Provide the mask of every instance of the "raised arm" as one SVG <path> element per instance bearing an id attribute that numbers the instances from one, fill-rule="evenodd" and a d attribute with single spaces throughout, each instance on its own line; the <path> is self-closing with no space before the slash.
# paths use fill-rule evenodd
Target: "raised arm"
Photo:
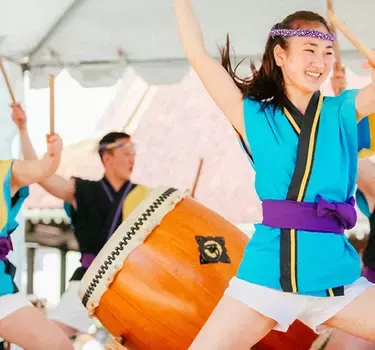
<path id="1" fill-rule="evenodd" d="M 331 78 L 331 85 L 335 96 L 339 95 L 347 88 L 347 84 L 345 67 L 341 66 L 340 66 L 338 62 L 335 62 L 333 68 L 333 74 Z"/>
<path id="2" fill-rule="evenodd" d="M 371 68 L 371 74 L 372 82 L 368 85 L 360 90 L 356 98 L 357 121 L 360 121 L 364 117 L 369 115 L 375 112 L 375 67 L 371 66 L 368 62 L 365 66 L 365 68 Z"/>
<path id="3" fill-rule="evenodd" d="M 57 135 L 50 136 L 47 141 L 48 151 L 41 160 L 19 160 L 14 162 L 12 169 L 12 179 L 11 183 L 12 189 L 12 194 L 14 194 L 22 187 L 30 185 L 34 183 L 38 183 L 52 176 L 56 171 L 60 163 L 61 158 L 62 142 L 59 136 Z"/>
<path id="4" fill-rule="evenodd" d="M 204 45 L 203 36 L 198 22 L 193 12 L 190 0 L 174 0 L 174 5 L 176 18 L 181 40 L 186 57 L 199 77 L 208 92 L 217 105 L 223 112 L 238 132 L 244 137 L 243 106 L 243 97 L 241 92 L 228 73 L 217 60 L 210 56 Z"/>
<path id="5" fill-rule="evenodd" d="M 374 64 L 375 60 L 375 52 L 369 49 L 359 41 L 347 26 L 336 15 L 332 7 L 332 3 L 330 3 L 327 13 L 329 19 L 335 29 L 340 30 L 343 35 L 355 46 L 360 53 L 367 57 L 368 61 L 364 65 L 364 69 L 371 69 L 371 78 L 372 82 L 368 85 L 360 90 L 357 94 L 355 104 L 357 115 L 357 122 L 359 122 L 365 117 L 375 112 L 375 68 Z"/>
<path id="6" fill-rule="evenodd" d="M 75 180 L 73 179 L 67 180 L 61 176 L 57 175 L 53 172 L 49 178 L 43 177 L 38 181 L 33 181 L 39 183 L 46 191 L 55 196 L 74 205 L 75 185 Z M 22 151 L 25 161 L 33 161 L 37 160 L 37 157 L 31 142 L 30 139 L 27 128 L 26 116 L 21 106 L 17 103 L 12 105 L 12 118 L 14 122 L 18 128 L 19 132 Z"/>
<path id="7" fill-rule="evenodd" d="M 371 160 L 367 158 L 368 159 L 360 159 L 358 163 L 358 172 L 357 183 L 358 187 L 366 196 L 370 196 L 374 198 L 375 198 L 375 165 Z"/>

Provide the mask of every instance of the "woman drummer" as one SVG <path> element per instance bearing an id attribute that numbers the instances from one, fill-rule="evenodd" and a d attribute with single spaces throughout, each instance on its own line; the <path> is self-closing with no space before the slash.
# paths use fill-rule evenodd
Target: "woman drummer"
<path id="1" fill-rule="evenodd" d="M 252 66 L 253 77 L 243 80 L 237 77 L 230 64 L 229 39 L 222 53 L 222 66 L 211 57 L 204 46 L 203 37 L 189 0 L 174 0 L 177 22 L 186 56 L 213 99 L 234 126 L 249 154 L 249 160 L 256 171 L 255 187 L 263 207 L 263 222 L 256 226 L 256 232 L 245 250 L 242 263 L 225 294 L 192 345 L 190 349 L 249 349 L 273 329 L 286 331 L 294 320 L 299 319 L 318 333 L 327 328 L 337 328 L 375 342 L 375 287 L 361 275 L 359 256 L 343 233 L 356 224 L 356 216 L 353 197 L 357 172 L 357 123 L 364 117 L 375 111 L 375 75 L 372 69 L 372 83 L 360 90 L 349 90 L 336 97 L 325 97 L 318 91 L 331 70 L 333 62 L 333 43 L 335 37 L 324 18 L 313 12 L 299 10 L 271 28 L 260 68 Z"/>
<path id="2" fill-rule="evenodd" d="M 60 163 L 62 144 L 60 137 L 56 134 L 47 138 L 47 144 L 48 152 L 39 160 L 24 161 L 20 160 L 0 160 L 0 181 L 2 185 L 0 189 L 0 314 L 0 337 L 10 343 L 15 344 L 25 349 L 46 350 L 59 349 L 73 349 L 72 343 L 54 323 L 45 318 L 43 314 L 29 302 L 23 294 L 19 292 L 14 282 L 15 267 L 10 262 L 7 257 L 12 247 L 11 234 L 18 226 L 16 219 L 23 202 L 28 195 L 28 185 L 42 181 L 54 174 Z"/>

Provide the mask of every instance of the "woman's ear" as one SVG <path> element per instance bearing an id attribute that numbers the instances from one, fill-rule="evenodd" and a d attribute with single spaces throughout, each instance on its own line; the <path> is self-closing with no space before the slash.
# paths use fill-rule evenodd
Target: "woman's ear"
<path id="1" fill-rule="evenodd" d="M 275 61 L 277 66 L 281 67 L 284 66 L 285 62 L 285 59 L 286 55 L 285 51 L 280 45 L 276 45 L 273 51 Z"/>

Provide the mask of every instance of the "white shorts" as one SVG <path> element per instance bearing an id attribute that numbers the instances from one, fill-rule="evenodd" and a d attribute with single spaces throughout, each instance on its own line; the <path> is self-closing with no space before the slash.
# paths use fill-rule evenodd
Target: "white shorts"
<path id="1" fill-rule="evenodd" d="M 316 297 L 287 293 L 247 282 L 236 277 L 233 277 L 225 294 L 243 303 L 267 317 L 275 320 L 278 324 L 273 328 L 279 331 L 286 332 L 291 324 L 297 319 L 319 334 L 329 329 L 321 324 L 335 315 L 365 290 L 373 286 L 373 284 L 363 277 L 360 278 L 352 284 L 344 287 L 345 296 L 329 297 Z"/>
<path id="2" fill-rule="evenodd" d="M 26 297 L 23 293 L 18 292 L 14 294 L 10 294 L 3 296 L 0 297 L 0 319 L 2 319 L 8 316 L 18 310 L 24 307 L 29 306 L 33 306 L 32 304 Z"/>
<path id="3" fill-rule="evenodd" d="M 94 319 L 89 317 L 88 311 L 83 305 L 78 295 L 78 288 L 81 281 L 70 281 L 69 287 L 62 296 L 61 301 L 55 309 L 48 311 L 48 318 L 58 321 L 75 329 L 81 333 L 87 333 L 90 326 L 94 324 Z"/>

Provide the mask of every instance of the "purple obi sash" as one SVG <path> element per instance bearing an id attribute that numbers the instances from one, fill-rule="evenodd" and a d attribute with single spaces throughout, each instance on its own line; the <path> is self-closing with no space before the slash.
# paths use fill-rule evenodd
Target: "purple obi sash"
<path id="1" fill-rule="evenodd" d="M 321 196 L 317 195 L 317 203 L 300 202 L 288 200 L 264 200 L 262 204 L 263 214 L 263 219 L 262 224 L 275 228 L 286 229 L 294 229 L 317 232 L 326 232 L 338 234 L 343 234 L 344 230 L 353 228 L 357 220 L 357 214 L 354 206 L 356 202 L 352 196 L 347 203 L 343 202 L 330 203 Z"/>
<path id="2" fill-rule="evenodd" d="M 375 270 L 372 269 L 368 267 L 364 267 L 362 272 L 362 276 L 363 276 L 369 281 L 373 283 L 375 283 Z"/>
<path id="3" fill-rule="evenodd" d="M 0 261 L 4 261 L 9 253 L 9 252 L 13 250 L 13 247 L 12 242 L 10 236 L 6 237 L 0 237 Z"/>
<path id="4" fill-rule="evenodd" d="M 81 259 L 80 261 L 82 265 L 85 269 L 88 269 L 91 264 L 97 255 L 90 253 L 82 253 Z"/>

